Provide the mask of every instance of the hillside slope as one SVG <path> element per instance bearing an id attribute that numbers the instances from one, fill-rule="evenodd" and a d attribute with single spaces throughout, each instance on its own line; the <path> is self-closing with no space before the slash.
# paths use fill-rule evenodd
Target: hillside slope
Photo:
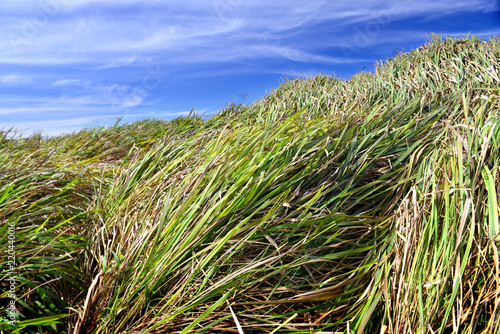
<path id="1" fill-rule="evenodd" d="M 7 254 L 9 228 L 15 225 L 17 309 L 24 315 L 16 325 L 21 333 L 172 333 L 204 332 L 287 333 L 500 333 L 499 203 L 500 143 L 500 40 L 481 41 L 475 37 L 443 40 L 435 35 L 427 45 L 378 64 L 373 73 L 361 73 L 348 80 L 324 76 L 286 81 L 277 89 L 252 105 L 230 105 L 208 121 L 194 115 L 167 122 L 151 120 L 105 129 L 87 129 L 75 134 L 47 139 L 35 137 L 7 141 L 8 131 L 0 139 L 0 184 L 1 254 Z M 0 291 L 8 304 L 8 273 L 2 276 Z M 8 318 L 2 314 L 1 328 L 9 329 Z M 2 255 L 2 268 L 8 267 L 7 255 Z"/>

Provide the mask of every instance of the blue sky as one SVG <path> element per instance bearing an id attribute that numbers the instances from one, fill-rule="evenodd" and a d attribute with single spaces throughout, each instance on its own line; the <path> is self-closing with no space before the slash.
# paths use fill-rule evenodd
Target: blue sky
<path id="1" fill-rule="evenodd" d="M 392 56 L 395 50 L 411 50 L 425 43 L 432 32 L 446 35 L 461 36 L 469 33 L 486 39 L 500 32 L 500 7 L 498 1 L 486 0 L 363 0 L 338 1 L 316 0 L 264 0 L 163 0 L 1 0 L 0 8 L 0 128 L 14 127 L 26 134 L 38 131 L 51 135 L 78 130 L 86 126 L 111 125 L 121 116 L 128 122 L 147 117 L 170 119 L 188 113 L 193 107 L 196 112 L 209 116 L 230 102 L 252 103 L 280 84 L 283 78 L 318 74 L 337 75 L 347 78 L 363 69 L 371 70 L 377 61 Z"/>

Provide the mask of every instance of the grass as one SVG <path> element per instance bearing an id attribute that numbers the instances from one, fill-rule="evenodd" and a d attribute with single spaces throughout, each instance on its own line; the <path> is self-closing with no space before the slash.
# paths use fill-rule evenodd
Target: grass
<path id="1" fill-rule="evenodd" d="M 251 105 L 229 105 L 208 121 L 194 115 L 169 121 L 148 120 L 109 128 L 85 129 L 77 133 L 51 138 L 27 137 L 4 130 L 0 138 L 0 246 L 3 275 L 0 280 L 2 308 L 9 303 L 8 226 L 15 223 L 16 291 L 19 320 L 16 328 L 10 328 L 4 311 L 0 329 L 23 333 L 357 333 L 500 333 L 499 203 L 500 185 L 499 71 L 500 39 L 485 41 L 472 37 L 457 39 L 434 36 L 425 46 L 379 63 L 373 72 L 362 72 L 347 80 L 325 76 L 285 81 L 278 89 Z"/>

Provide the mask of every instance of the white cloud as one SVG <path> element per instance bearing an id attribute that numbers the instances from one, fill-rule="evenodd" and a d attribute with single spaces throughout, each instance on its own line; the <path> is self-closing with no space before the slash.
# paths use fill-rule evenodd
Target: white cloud
<path id="1" fill-rule="evenodd" d="M 40 114 L 56 112 L 61 112 L 68 111 L 67 107 L 46 106 L 48 107 L 28 107 L 6 108 L 0 108 L 0 115 L 15 114 L 23 115 L 24 114 L 35 114 L 39 113 Z M 85 109 L 83 108 L 79 108 L 77 109 L 82 111 Z M 76 111 L 73 108 L 72 111 Z"/>
<path id="2" fill-rule="evenodd" d="M 8 75 L 0 76 L 0 83 L 13 86 L 30 84 L 32 82 L 32 78 L 24 76 L 11 74 L 13 75 Z"/>
<path id="3" fill-rule="evenodd" d="M 52 86 L 57 87 L 77 86 L 81 86 L 89 82 L 78 79 L 62 79 L 52 83 Z"/>
<path id="4" fill-rule="evenodd" d="M 325 64 L 332 64 L 353 63 L 367 61 L 366 59 L 360 59 L 341 57 L 335 57 L 313 54 L 292 48 L 284 47 L 268 46 L 264 46 L 263 49 L 269 52 L 269 54 L 277 55 L 294 61 L 303 62 Z"/>
<path id="5" fill-rule="evenodd" d="M 181 65 L 196 62 L 241 61 L 247 59 L 255 59 L 256 55 L 239 51 L 251 45 L 271 45 L 275 48 L 288 48 L 288 52 L 274 52 L 273 56 L 279 58 L 321 63 L 336 62 L 315 53 L 314 48 L 321 48 L 322 40 L 309 41 L 307 50 L 284 40 L 281 33 L 300 27 L 310 27 L 328 22 L 339 32 L 335 37 L 339 43 L 349 36 L 342 33 L 347 25 L 378 20 L 393 21 L 420 15 L 439 15 L 462 11 L 492 10 L 491 0 L 428 0 L 416 2 L 412 0 L 366 0 L 362 2 L 334 2 L 323 0 L 312 0 L 307 2 L 292 0 L 286 2 L 265 0 L 248 1 L 238 0 L 218 0 L 208 1 L 194 0 L 150 1 L 146 4 L 138 0 L 111 0 L 103 2 L 96 0 L 29 0 L 21 2 L 3 0 L 2 8 L 15 12 L 23 12 L 16 17 L 5 17 L 1 26 L 0 45 L 7 46 L 0 49 L 0 64 L 38 65 L 93 64 L 98 68 L 104 69 L 144 65 L 144 58 L 153 56 L 163 62 Z M 121 15 L 112 14 L 114 9 L 120 9 L 125 14 Z M 88 15 L 89 8 L 94 14 Z"/>
<path id="6" fill-rule="evenodd" d="M 148 93 L 144 88 L 118 84 L 105 84 L 96 81 L 73 79 L 61 79 L 52 83 L 52 87 L 60 91 L 59 95 L 55 91 L 55 96 L 32 97 L 20 96 L 4 96 L 0 95 L 0 99 L 5 103 L 0 109 L 0 115 L 5 115 L 11 118 L 16 116 L 25 118 L 40 117 L 44 118 L 49 115 L 69 115 L 84 114 L 95 115 L 104 114 L 110 111 L 116 114 L 130 114 L 129 108 L 143 105 Z"/>
<path id="7" fill-rule="evenodd" d="M 133 87 L 128 85 L 112 84 L 105 84 L 88 80 L 72 79 L 61 79 L 52 83 L 52 87 L 60 88 L 66 93 L 52 102 L 60 104 L 89 105 L 109 105 L 118 108 L 127 108 L 137 106 L 142 104 L 148 95 L 147 91 L 142 86 Z"/>

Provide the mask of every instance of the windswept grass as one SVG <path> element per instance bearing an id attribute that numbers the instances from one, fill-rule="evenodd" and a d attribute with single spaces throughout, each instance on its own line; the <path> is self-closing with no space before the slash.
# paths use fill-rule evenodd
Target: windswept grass
<path id="1" fill-rule="evenodd" d="M 361 73 L 348 80 L 323 76 L 285 81 L 280 87 L 252 105 L 230 105 L 207 121 L 193 115 L 168 122 L 150 120 L 106 129 L 87 129 L 75 134 L 48 139 L 34 137 L 0 140 L 0 213 L 2 237 L 7 235 L 8 222 L 16 222 L 16 261 L 20 279 L 18 286 L 19 332 L 84 333 L 253 333 L 500 333 L 499 205 L 500 183 L 499 74 L 500 40 L 433 38 L 426 46 L 379 63 L 373 73 Z M 3 296 L 8 292 L 6 277 L 0 281 Z M 8 245 L 3 238 L 0 251 Z"/>

